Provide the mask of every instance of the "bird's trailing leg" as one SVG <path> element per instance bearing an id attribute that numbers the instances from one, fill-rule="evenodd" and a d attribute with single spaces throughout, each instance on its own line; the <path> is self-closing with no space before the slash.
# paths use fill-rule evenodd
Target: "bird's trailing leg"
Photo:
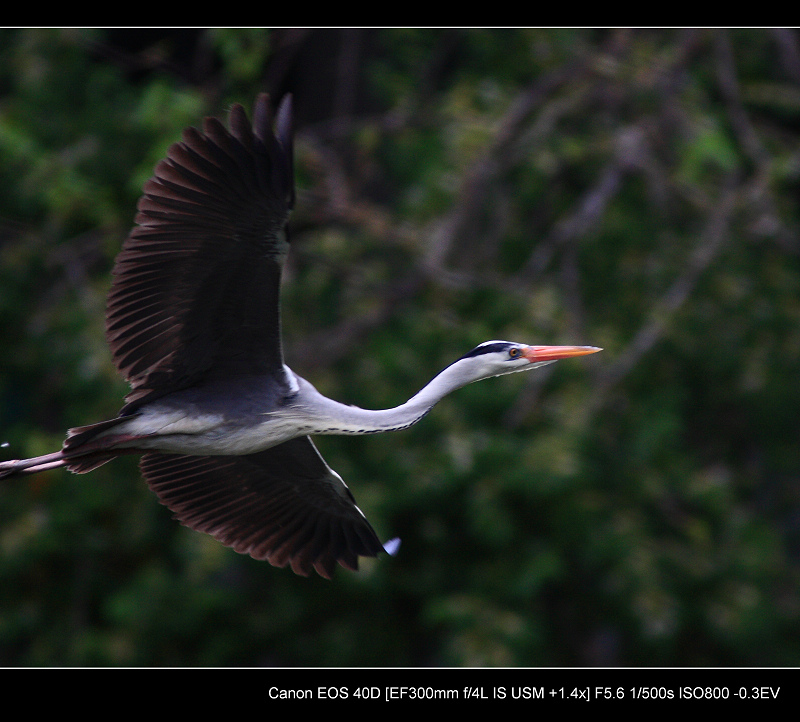
<path id="1" fill-rule="evenodd" d="M 74 473 L 85 473 L 94 469 L 119 455 L 139 452 L 132 448 L 114 448 L 123 443 L 128 444 L 144 437 L 124 434 L 103 434 L 124 421 L 125 416 L 109 420 L 87 426 L 70 429 L 63 447 L 60 451 L 27 459 L 0 462 L 0 479 L 9 477 L 33 474 L 57 468 L 65 467 Z"/>
<path id="2" fill-rule="evenodd" d="M 62 451 L 52 453 L 27 459 L 19 460 L 12 460 L 0 463 L 0 478 L 4 478 L 13 476 L 33 474 L 55 468 L 63 467 L 67 462 Z"/>

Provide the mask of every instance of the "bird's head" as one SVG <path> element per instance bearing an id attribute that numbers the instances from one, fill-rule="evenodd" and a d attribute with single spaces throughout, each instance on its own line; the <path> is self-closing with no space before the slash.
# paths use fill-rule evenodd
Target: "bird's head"
<path id="1" fill-rule="evenodd" d="M 602 350 L 592 346 L 535 346 L 505 341 L 489 341 L 479 345 L 456 362 L 461 366 L 465 374 L 474 377 L 469 380 L 475 380 L 529 370 L 566 358 L 591 354 Z"/>

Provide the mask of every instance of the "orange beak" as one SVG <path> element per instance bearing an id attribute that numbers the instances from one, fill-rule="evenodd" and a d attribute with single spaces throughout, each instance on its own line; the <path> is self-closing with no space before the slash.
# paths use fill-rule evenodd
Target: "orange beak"
<path id="1" fill-rule="evenodd" d="M 592 354 L 601 351 L 601 348 L 590 346 L 528 346 L 523 349 L 523 356 L 532 363 L 536 363 L 546 361 L 553 361 L 578 356 Z"/>

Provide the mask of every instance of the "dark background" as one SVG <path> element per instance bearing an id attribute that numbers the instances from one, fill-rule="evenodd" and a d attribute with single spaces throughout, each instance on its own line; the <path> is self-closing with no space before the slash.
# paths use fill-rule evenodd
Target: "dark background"
<path id="1" fill-rule="evenodd" d="M 795 666 L 800 664 L 800 454 L 800 207 L 800 38 L 794 30 L 380 30 L 0 30 L 0 440 L 5 459 L 54 452 L 67 428 L 115 416 L 126 390 L 110 361 L 102 332 L 111 264 L 132 223 L 140 187 L 182 129 L 241 102 L 249 109 L 258 91 L 295 94 L 298 198 L 284 292 L 287 362 L 329 396 L 371 409 L 402 403 L 442 367 L 485 339 L 602 346 L 604 353 L 470 386 L 445 399 L 420 425 L 395 435 L 319 439 L 320 450 L 345 479 L 381 536 L 403 538 L 399 556 L 364 562 L 361 572 L 305 579 L 237 554 L 175 522 L 144 485 L 133 459 L 119 460 L 83 477 L 56 471 L 0 485 L 0 666 Z"/>

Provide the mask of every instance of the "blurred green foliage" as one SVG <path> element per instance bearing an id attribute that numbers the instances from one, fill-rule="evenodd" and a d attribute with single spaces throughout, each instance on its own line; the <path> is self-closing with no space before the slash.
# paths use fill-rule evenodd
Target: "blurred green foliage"
<path id="1" fill-rule="evenodd" d="M 112 365 L 103 338 L 103 309 L 112 261 L 131 225 L 141 185 L 183 128 L 265 91 L 295 93 L 299 196 L 283 300 L 288 363 L 331 397 L 370 408 L 399 404 L 461 353 L 489 338 L 602 345 L 603 354 L 467 387 L 445 400 L 415 428 L 394 435 L 320 439 L 320 450 L 346 480 L 381 536 L 403 538 L 399 557 L 365 561 L 361 572 L 305 579 L 237 554 L 175 523 L 142 482 L 134 459 L 119 460 L 83 477 L 56 471 L 0 485 L 0 665 L 554 666 L 800 665 L 800 236 L 800 35 L 790 30 L 155 30 L 3 30 L 0 34 L 0 435 L 7 459 L 55 451 L 67 428 L 114 416 L 126 391 Z"/>

